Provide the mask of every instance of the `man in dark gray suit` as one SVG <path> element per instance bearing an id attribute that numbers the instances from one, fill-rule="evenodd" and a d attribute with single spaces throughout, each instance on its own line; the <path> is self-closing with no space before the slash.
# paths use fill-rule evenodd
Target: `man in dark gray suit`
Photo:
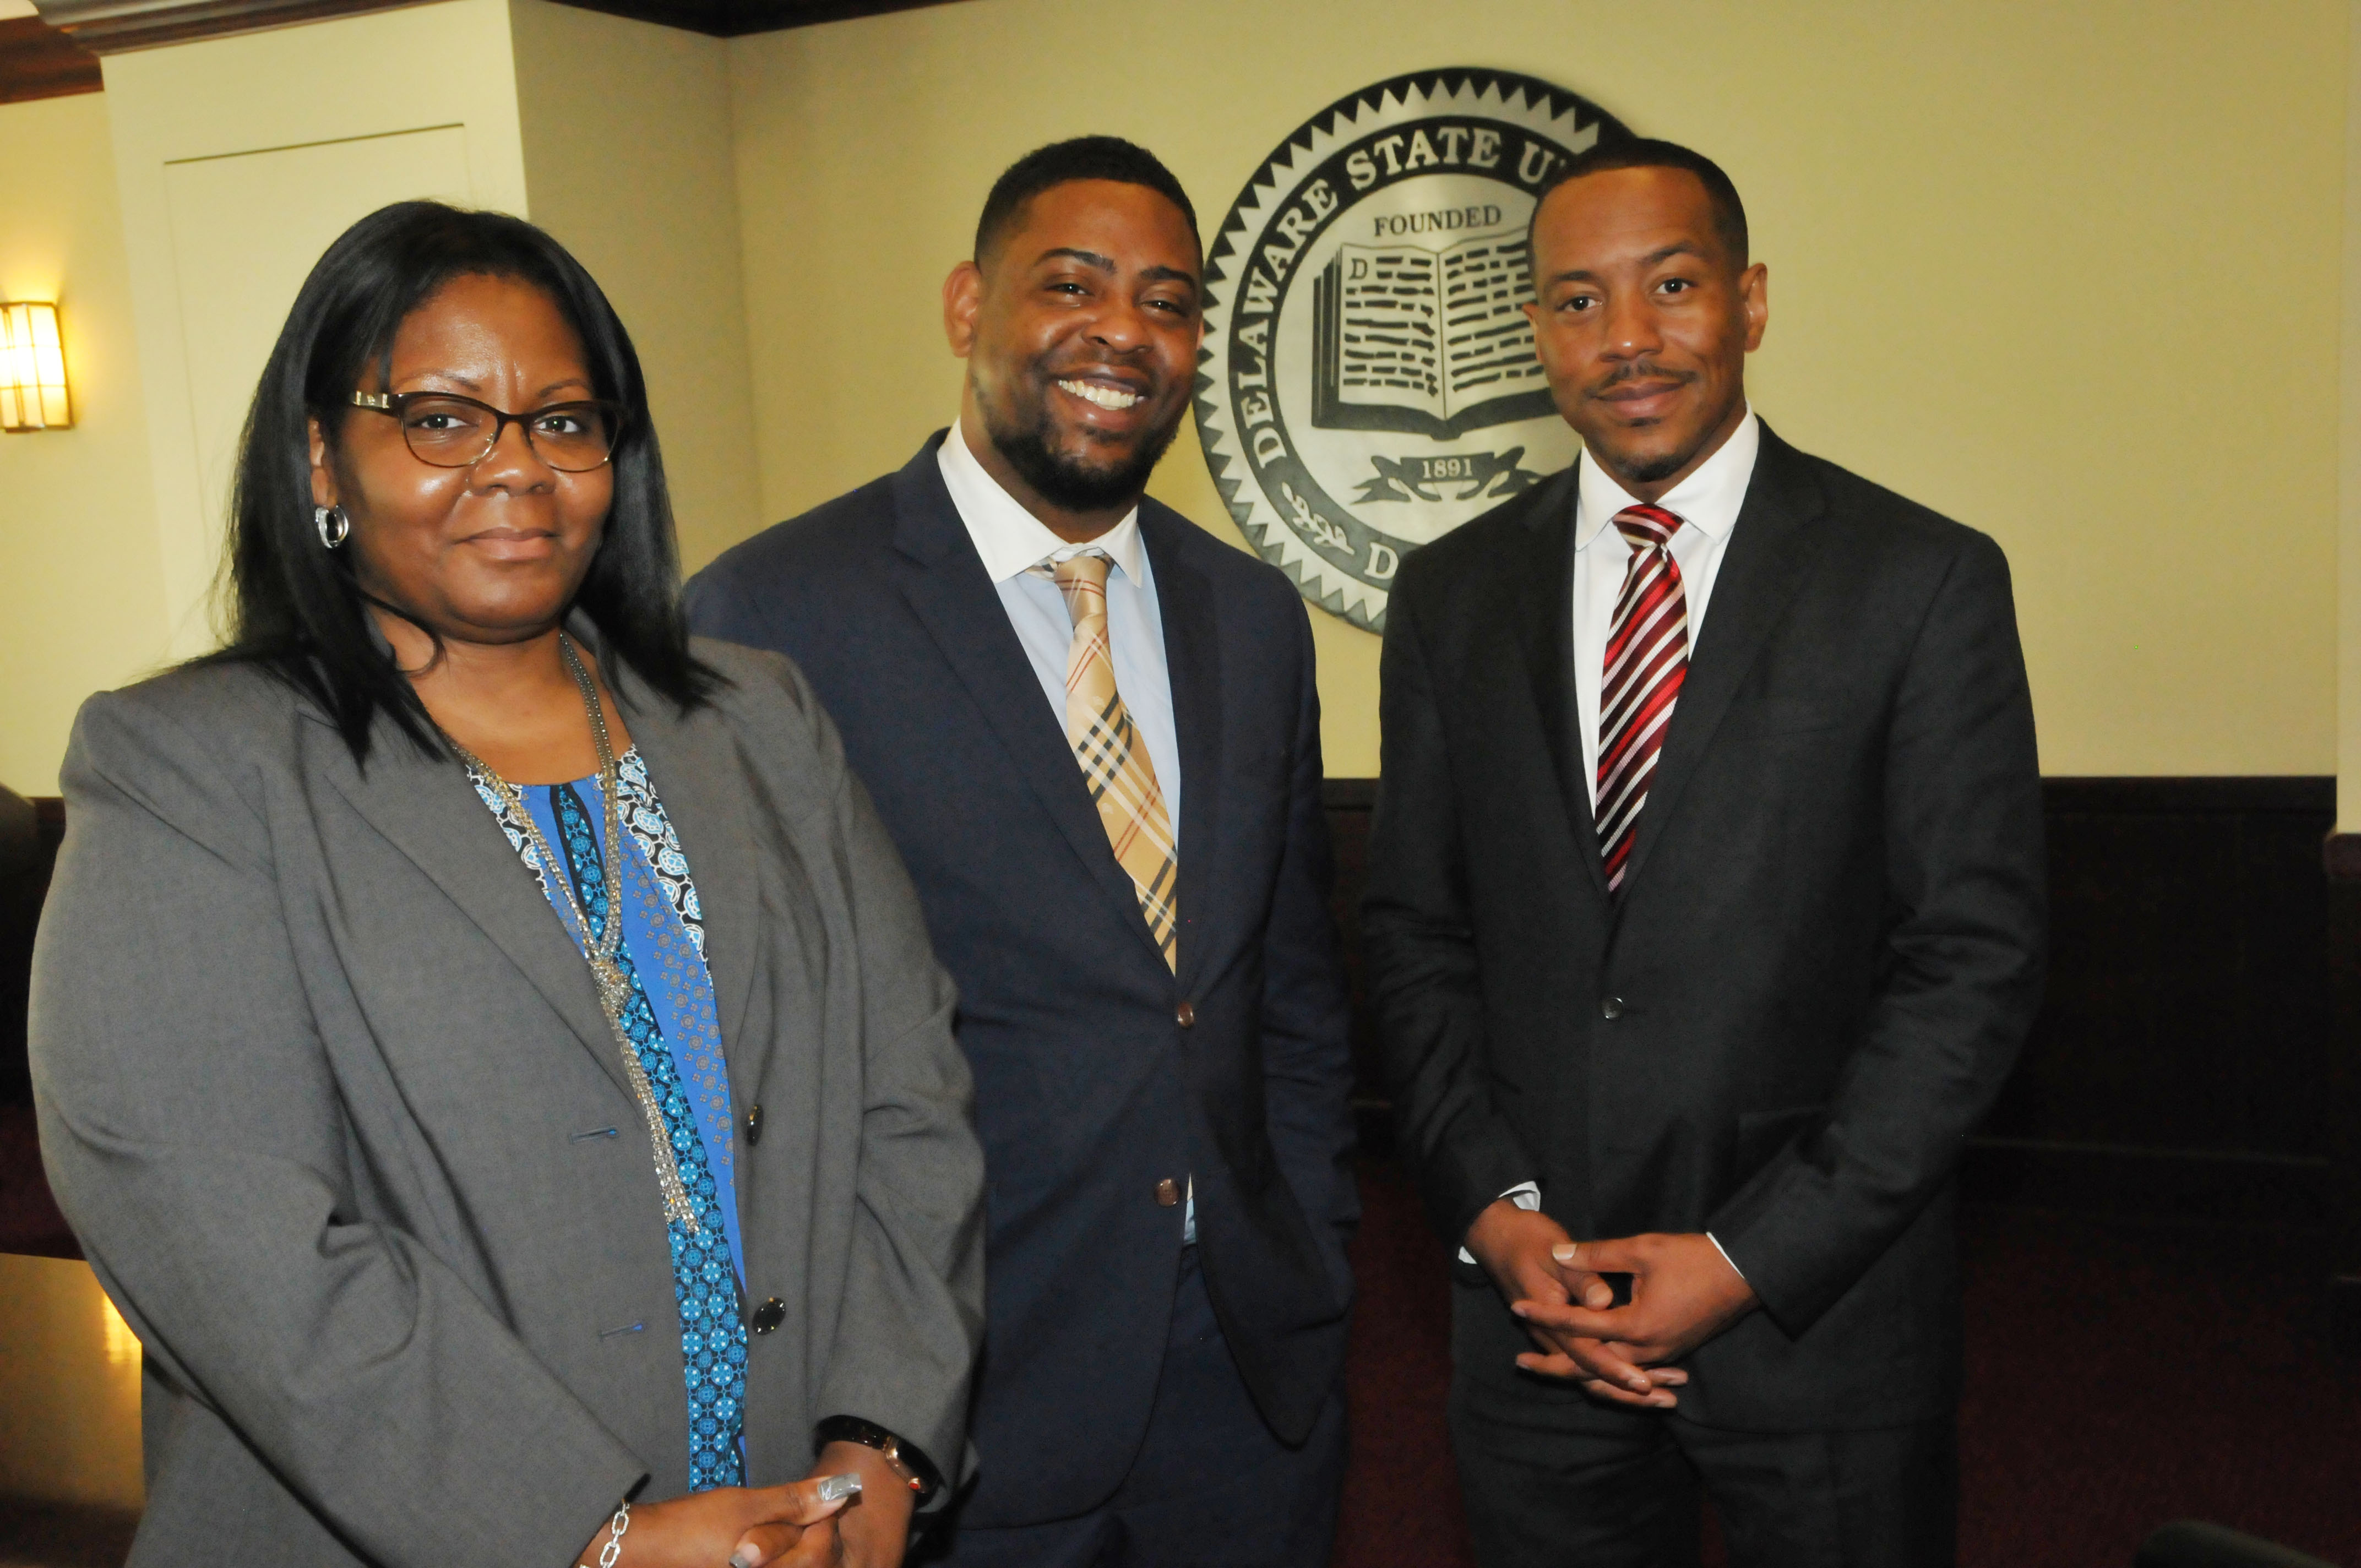
<path id="1" fill-rule="evenodd" d="M 893 474 L 728 552 L 691 586 L 691 619 L 701 632 L 790 652 L 818 686 L 917 882 L 938 953 L 960 985 L 959 1039 L 975 1071 L 988 1173 L 988 1322 L 973 1429 L 981 1478 L 955 1511 L 946 1552 L 955 1564 L 1316 1564 L 1325 1562 L 1343 1464 L 1340 1382 L 1356 1199 L 1347 1167 L 1350 1056 L 1331 916 L 1312 652 L 1305 608 L 1283 576 L 1143 496 L 1150 472 L 1187 412 L 1200 333 L 1200 247 L 1188 199 L 1159 162 L 1131 144 L 1095 137 L 1039 149 L 1005 173 L 986 202 L 973 255 L 946 282 L 946 331 L 970 368 L 957 425 Z"/>
<path id="2" fill-rule="evenodd" d="M 1384 765 L 1365 926 L 1386 1051 L 1431 1212 L 1466 1264 L 1455 1301 L 1452 1427 L 1482 1563 L 1695 1563 L 1701 1479 L 1740 1564 L 1937 1563 L 1952 1555 L 1960 1319 L 1951 1180 L 1961 1143 L 1997 1092 L 2037 1006 L 2045 926 L 2037 759 L 2005 563 L 1992 541 L 1781 442 L 1748 408 L 1742 369 L 1768 319 L 1766 270 L 1749 262 L 1743 207 L 1717 166 L 1671 144 L 1623 141 L 1573 159 L 1534 211 L 1532 322 L 1557 407 L 1586 444 L 1577 466 L 1412 556 L 1389 603 L 1383 670 Z"/>

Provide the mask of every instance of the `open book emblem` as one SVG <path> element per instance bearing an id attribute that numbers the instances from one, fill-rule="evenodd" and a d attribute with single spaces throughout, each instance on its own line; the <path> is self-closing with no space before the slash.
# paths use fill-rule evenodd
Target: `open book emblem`
<path id="1" fill-rule="evenodd" d="M 1554 410 L 1521 304 L 1532 296 L 1529 254 L 1521 227 L 1476 236 L 1437 251 L 1411 244 L 1388 247 L 1343 244 L 1315 282 L 1313 424 L 1324 428 L 1408 432 L 1448 440 L 1482 427 L 1551 415 Z"/>
<path id="2" fill-rule="evenodd" d="M 1389 588 L 1403 556 L 1569 465 L 1578 444 L 1554 411 L 1523 308 L 1533 293 L 1525 233 L 1537 189 L 1564 159 L 1627 130 L 1591 104 L 1550 83 L 1507 72 L 1455 68 L 1393 78 L 1337 102 L 1297 129 L 1253 172 L 1222 225 L 1207 260 L 1206 334 L 1195 408 L 1207 462 L 1237 522 L 1260 553 L 1290 574 L 1309 600 L 1368 630 L 1382 630 Z"/>

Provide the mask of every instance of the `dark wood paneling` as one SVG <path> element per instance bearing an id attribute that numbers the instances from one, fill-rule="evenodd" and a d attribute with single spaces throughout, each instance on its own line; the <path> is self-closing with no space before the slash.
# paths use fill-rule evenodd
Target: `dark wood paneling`
<path id="1" fill-rule="evenodd" d="M 2327 1153 L 2324 1103 L 2329 1023 L 2326 886 L 2319 850 L 2334 819 L 2334 780 L 2322 779 L 2059 780 L 2046 784 L 2052 908 L 2051 973 L 2045 1004 L 2017 1070 L 1985 1129 L 1992 1136 L 2070 1145 L 2323 1159 Z"/>
<path id="2" fill-rule="evenodd" d="M 99 54 L 424 3 L 421 0 L 36 0 L 41 20 L 71 35 L 76 43 Z M 739 36 L 916 8 L 950 0 L 560 0 L 585 8 L 716 36 Z"/>
<path id="3" fill-rule="evenodd" d="M 2044 1011 L 1964 1173 L 1972 1196 L 2057 1207 L 2180 1213 L 2320 1224 L 2332 1213 L 2331 1163 L 2340 1120 L 2331 1108 L 2329 902 L 2320 848 L 2334 817 L 2334 780 L 2305 778 L 2061 778 L 2044 781 L 2053 905 L 2051 966 Z M 1374 782 L 1332 779 L 1326 800 L 1339 871 L 1335 899 L 1353 978 L 1360 1097 L 1374 1105 L 1384 1098 L 1355 941 Z M 2356 937 L 2339 950 L 2361 956 L 2361 882 L 2355 887 Z M 2361 1292 L 2361 1233 L 2351 1250 Z M 2361 1214 L 2361 1184 L 2343 1212 Z"/>
<path id="4" fill-rule="evenodd" d="M 2336 833 L 2325 839 L 2323 859 L 2328 876 L 2334 1029 L 2325 1098 L 2328 1107 L 2329 1212 L 2332 1216 L 2330 1302 L 2332 1332 L 2345 1348 L 2361 1354 L 2361 834 Z"/>
<path id="5" fill-rule="evenodd" d="M 2335 1238 L 2339 1304 L 2361 1343 L 2361 1052 L 2330 1046 L 2361 1039 L 2361 876 L 2334 881 L 2323 874 L 2323 845 L 2334 815 L 2334 782 L 2321 779 L 2058 779 L 2045 783 L 2051 864 L 2053 949 L 2047 1004 L 1993 1118 L 1971 1148 L 1965 1176 L 1971 1196 L 2050 1206 L 2330 1225 Z M 1375 781 L 1329 780 L 1325 796 L 1337 870 L 1334 901 L 1352 991 L 1359 1098 L 1373 1143 L 1382 1135 L 1385 1104 L 1360 956 L 1359 916 Z M 21 1080 L 22 994 L 33 922 L 62 824 L 61 803 L 37 800 L 41 858 L 0 896 L 0 986 L 16 984 L 0 1054 L 0 1100 Z M 2361 842 L 2327 839 L 2329 863 L 2361 865 Z"/>
<path id="6" fill-rule="evenodd" d="M 103 91 L 104 82 L 98 57 L 38 16 L 0 19 L 0 104 Z"/>

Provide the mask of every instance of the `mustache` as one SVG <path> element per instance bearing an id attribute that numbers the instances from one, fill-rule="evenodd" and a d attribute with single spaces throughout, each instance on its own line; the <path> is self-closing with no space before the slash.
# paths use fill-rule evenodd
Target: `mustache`
<path id="1" fill-rule="evenodd" d="M 1587 396 L 1596 397 L 1602 396 L 1619 387 L 1637 381 L 1671 382 L 1686 385 L 1697 379 L 1696 373 L 1675 370 L 1647 360 L 1637 360 L 1625 365 L 1587 389 Z"/>

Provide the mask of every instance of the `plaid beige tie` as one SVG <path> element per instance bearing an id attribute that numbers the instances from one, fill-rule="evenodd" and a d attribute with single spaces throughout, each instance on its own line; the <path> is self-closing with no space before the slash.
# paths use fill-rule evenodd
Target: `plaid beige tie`
<path id="1" fill-rule="evenodd" d="M 1076 554 L 1046 571 L 1062 593 L 1073 629 L 1067 666 L 1065 714 L 1068 735 L 1117 861 L 1134 883 L 1143 915 L 1169 966 L 1177 968 L 1177 855 L 1166 804 L 1146 746 L 1117 690 L 1108 639 L 1105 586 L 1111 562 L 1102 554 Z"/>

